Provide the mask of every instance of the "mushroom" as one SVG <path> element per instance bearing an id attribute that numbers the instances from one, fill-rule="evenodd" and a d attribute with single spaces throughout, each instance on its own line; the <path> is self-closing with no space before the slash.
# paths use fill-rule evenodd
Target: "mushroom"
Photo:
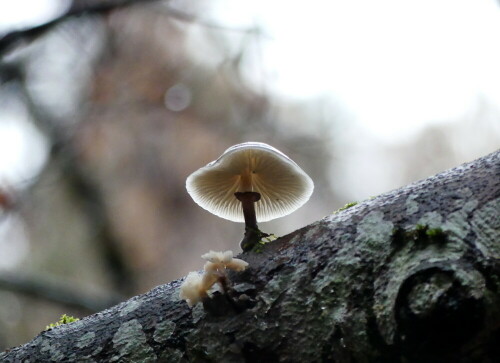
<path id="1" fill-rule="evenodd" d="M 314 184 L 310 177 L 293 161 L 287 156 L 272 146 L 258 142 L 247 142 L 230 147 L 216 160 L 211 162 L 193 173 L 187 178 L 186 185 L 187 190 L 195 202 L 203 208 L 220 217 L 237 222 L 245 222 L 245 234 L 240 244 L 241 248 L 245 251 L 250 250 L 262 237 L 267 235 L 258 229 L 257 221 L 264 222 L 290 214 L 308 201 L 314 189 Z"/>
<path id="2" fill-rule="evenodd" d="M 222 252 L 211 251 L 201 256 L 201 257 L 207 261 L 204 266 L 204 270 L 203 275 L 195 271 L 189 273 L 180 288 L 180 298 L 186 301 L 189 307 L 191 307 L 209 296 L 208 292 L 214 284 L 218 283 L 225 293 L 228 289 L 228 283 L 227 270 L 233 270 L 239 272 L 244 271 L 248 266 L 247 262 L 233 257 L 233 252 L 229 250 Z"/>

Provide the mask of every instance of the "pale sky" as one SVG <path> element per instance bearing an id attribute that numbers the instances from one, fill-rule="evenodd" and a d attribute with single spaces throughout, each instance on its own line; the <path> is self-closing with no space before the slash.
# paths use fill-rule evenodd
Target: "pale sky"
<path id="1" fill-rule="evenodd" d="M 50 20 L 58 14 L 64 11 L 65 8 L 70 5 L 71 1 L 69 0 L 0 0 L 0 34 L 1 34 L 11 29 L 27 27 L 45 22 Z"/>
<path id="2" fill-rule="evenodd" d="M 472 108 L 479 94 L 500 106 L 500 8 L 495 0 L 348 0 L 312 0 L 307 2 L 254 0 L 248 1 L 217 0 L 218 7 L 214 15 L 222 23 L 235 26 L 258 24 L 271 37 L 261 41 L 262 53 L 257 60 L 263 64 L 268 85 L 285 97 L 304 99 L 327 95 L 340 101 L 353 116 L 376 137 L 386 141 L 415 133 L 430 123 L 452 121 Z M 250 74 L 249 79 L 255 79 L 259 72 Z"/>

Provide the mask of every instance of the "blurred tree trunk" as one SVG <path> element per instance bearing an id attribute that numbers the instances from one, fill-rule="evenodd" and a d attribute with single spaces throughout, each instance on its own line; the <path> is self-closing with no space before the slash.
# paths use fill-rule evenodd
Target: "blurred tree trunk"
<path id="1" fill-rule="evenodd" d="M 38 361 L 218 361 L 289 361 L 372 362 L 376 361 L 441 362 L 493 362 L 500 354 L 500 151 L 470 163 L 338 212 L 263 247 L 262 251 L 246 253 L 240 256 L 251 264 L 245 273 L 230 275 L 233 284 L 231 296 L 217 294 L 211 299 L 191 309 L 178 298 L 181 280 L 161 286 L 112 308 L 78 321 L 42 333 L 29 343 L 0 354 L 1 362 Z"/>

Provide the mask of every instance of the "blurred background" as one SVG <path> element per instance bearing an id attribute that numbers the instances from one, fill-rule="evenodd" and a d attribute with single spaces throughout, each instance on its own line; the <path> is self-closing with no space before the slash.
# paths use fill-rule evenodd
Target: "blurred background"
<path id="1" fill-rule="evenodd" d="M 495 151 L 500 145 L 500 9 L 496 0 L 321 1 L 297 2 L 284 1 L 174 0 L 170 1 L 110 0 L 21 0 L 0 2 L 0 350 L 26 342 L 63 314 L 83 317 L 203 267 L 200 255 L 210 250 L 230 249 L 239 254 L 244 225 L 217 218 L 196 205 L 185 191 L 186 176 L 219 156 L 230 145 L 247 141 L 261 141 L 275 146 L 296 161 L 314 179 L 316 188 L 311 200 L 294 214 L 259 226 L 265 231 L 283 235 L 323 217 L 350 201 L 361 201 Z"/>

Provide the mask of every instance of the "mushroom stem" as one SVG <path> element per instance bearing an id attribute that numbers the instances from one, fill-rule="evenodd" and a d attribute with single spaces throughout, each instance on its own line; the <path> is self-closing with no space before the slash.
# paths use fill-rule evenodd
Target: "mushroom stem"
<path id="1" fill-rule="evenodd" d="M 245 226 L 253 228 L 258 229 L 255 211 L 254 203 L 260 200 L 261 197 L 259 193 L 255 192 L 237 192 L 233 195 L 242 203 L 242 207 L 245 221 Z"/>
<path id="2" fill-rule="evenodd" d="M 260 200 L 261 197 L 259 193 L 255 192 L 237 192 L 233 195 L 241 202 L 245 221 L 245 233 L 240 245 L 244 252 L 245 251 L 251 250 L 260 240 L 264 234 L 258 229 L 254 203 Z"/>

